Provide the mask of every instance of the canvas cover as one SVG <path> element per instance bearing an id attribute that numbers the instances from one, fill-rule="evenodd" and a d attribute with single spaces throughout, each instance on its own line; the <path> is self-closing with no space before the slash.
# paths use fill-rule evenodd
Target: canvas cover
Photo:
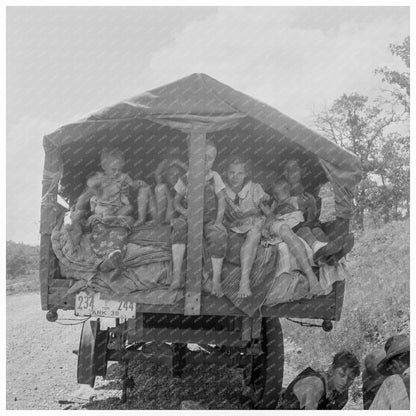
<path id="1" fill-rule="evenodd" d="M 43 203 L 48 204 L 48 195 L 55 192 L 60 181 L 61 193 L 71 202 L 82 192 L 86 177 L 89 173 L 99 170 L 99 150 L 105 146 L 116 146 L 126 153 L 127 159 L 125 170 L 140 178 L 146 178 L 157 164 L 157 158 L 168 145 L 182 146 L 186 155 L 186 139 L 191 131 L 203 131 L 217 143 L 218 153 L 224 157 L 217 157 L 218 171 L 225 163 L 225 156 L 237 150 L 251 158 L 264 184 L 271 183 L 282 170 L 285 162 L 290 159 L 297 159 L 304 169 L 305 175 L 304 185 L 308 191 L 316 191 L 318 186 L 329 180 L 334 184 L 337 215 L 344 218 L 350 218 L 352 214 L 352 190 L 361 178 L 360 162 L 357 157 L 266 104 L 233 89 L 204 74 L 195 74 L 128 99 L 98 111 L 79 121 L 62 127 L 44 138 L 45 159 L 44 182 L 50 185 L 43 194 Z"/>

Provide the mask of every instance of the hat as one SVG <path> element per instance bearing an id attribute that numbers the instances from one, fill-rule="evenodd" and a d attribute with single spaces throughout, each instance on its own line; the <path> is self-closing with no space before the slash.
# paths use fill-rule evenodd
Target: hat
<path id="1" fill-rule="evenodd" d="M 380 373 L 387 376 L 391 375 L 391 372 L 386 369 L 391 359 L 405 352 L 410 352 L 410 342 L 408 336 L 404 335 L 397 335 L 391 337 L 387 340 L 385 345 L 386 357 L 378 363 L 377 369 Z"/>
<path id="2" fill-rule="evenodd" d="M 377 370 L 377 367 L 381 361 L 383 359 L 386 357 L 386 353 L 384 349 L 378 349 L 371 352 L 365 357 L 364 362 L 365 369 L 368 375 L 373 376 L 371 377 L 380 376 L 380 374 Z"/>

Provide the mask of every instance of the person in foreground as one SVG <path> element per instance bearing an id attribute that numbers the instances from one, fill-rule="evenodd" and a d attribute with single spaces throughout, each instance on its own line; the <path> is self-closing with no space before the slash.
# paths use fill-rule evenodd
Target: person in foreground
<path id="1" fill-rule="evenodd" d="M 410 343 L 409 338 L 405 335 L 397 335 L 389 338 L 385 345 L 386 357 L 380 361 L 377 367 L 378 372 L 387 377 L 379 389 L 370 407 L 370 410 L 410 410 Z"/>
<path id="2" fill-rule="evenodd" d="M 303 371 L 291 382 L 282 395 L 282 400 L 277 409 L 288 410 L 339 410 L 343 408 L 348 400 L 348 391 L 353 381 L 360 373 L 360 365 L 356 356 L 350 352 L 346 351 L 341 351 L 335 355 L 331 366 L 327 371 L 319 372 L 309 367 Z"/>
<path id="3" fill-rule="evenodd" d="M 364 360 L 364 368 L 362 374 L 362 384 L 363 402 L 363 406 L 364 410 L 368 410 L 370 407 L 379 389 L 386 378 L 387 377 L 378 372 L 377 367 L 381 360 L 385 358 L 386 354 L 384 349 L 376 349 L 367 354 Z"/>

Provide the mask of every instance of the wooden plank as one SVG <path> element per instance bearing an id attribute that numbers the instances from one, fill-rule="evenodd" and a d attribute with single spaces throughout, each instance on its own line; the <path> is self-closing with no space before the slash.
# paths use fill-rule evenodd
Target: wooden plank
<path id="1" fill-rule="evenodd" d="M 54 305 L 58 306 L 58 309 L 68 310 L 72 310 L 75 309 L 75 294 L 70 296 L 69 297 L 66 301 L 62 301 L 63 296 L 63 292 L 55 292 L 48 295 L 48 299 L 49 305 Z"/>
<path id="2" fill-rule="evenodd" d="M 335 292 L 333 291 L 327 296 L 323 296 L 307 300 L 306 299 L 295 302 L 281 304 L 271 307 L 266 306 L 262 308 L 262 315 L 266 317 L 280 317 L 312 319 L 329 319 L 333 320 L 336 318 L 335 309 Z"/>
<path id="3" fill-rule="evenodd" d="M 48 289 L 49 273 L 50 257 L 51 241 L 49 233 L 41 235 L 40 249 L 40 253 L 39 274 L 40 286 L 41 306 L 42 310 L 48 310 Z"/>
<path id="4" fill-rule="evenodd" d="M 345 288 L 345 281 L 338 281 L 340 282 L 335 282 L 334 286 L 335 290 L 335 321 L 339 321 L 341 319 L 341 315 L 343 307 L 344 294 Z"/>
<path id="5" fill-rule="evenodd" d="M 67 288 L 71 287 L 74 281 L 74 279 L 65 278 L 63 279 L 51 279 L 49 283 L 49 290 L 50 292 L 52 288 L 59 288 L 63 287 Z"/>
<path id="6" fill-rule="evenodd" d="M 325 296 L 313 299 L 281 304 L 271 307 L 266 306 L 262 308 L 262 317 L 280 317 L 312 319 L 325 319 L 338 320 L 339 310 L 336 302 L 341 302 L 343 297 L 343 282 L 338 282 L 334 285 L 336 290 Z M 233 305 L 230 301 L 225 298 L 218 298 L 215 296 L 203 294 L 202 299 L 201 315 L 214 316 L 218 315 L 219 310 L 222 316 L 238 316 L 247 317 L 244 313 Z M 184 299 L 173 305 L 156 305 L 136 304 L 136 309 L 138 313 L 152 313 L 183 314 L 184 308 Z M 54 292 L 49 295 L 51 304 L 60 303 L 67 289 L 64 287 L 49 289 Z M 65 306 L 65 309 L 74 309 L 74 298 L 71 298 Z M 130 300 L 127 295 L 123 300 Z M 121 300 L 118 296 L 117 300 Z"/>
<path id="7" fill-rule="evenodd" d="M 252 331 L 252 325 L 253 319 L 248 317 L 243 317 L 242 320 L 242 340 L 247 341 L 251 341 Z"/>
<path id="8" fill-rule="evenodd" d="M 202 132 L 191 132 L 190 143 L 190 153 L 188 183 L 188 225 L 187 248 L 187 264 L 186 281 L 185 302 L 184 315 L 199 315 L 201 311 L 201 291 L 203 240 L 203 208 L 204 202 L 205 168 L 205 150 L 206 134 Z"/>
<path id="9" fill-rule="evenodd" d="M 51 241 L 51 233 L 56 224 L 57 217 L 58 213 L 57 198 L 58 183 L 53 180 L 60 171 L 62 161 L 60 155 L 59 148 L 51 143 L 44 137 L 44 144 L 45 154 L 42 187 L 41 215 L 40 222 L 41 243 L 40 246 L 40 264 L 39 271 L 41 303 L 42 310 L 47 310 L 52 303 L 48 301 L 48 285 L 53 278 L 57 270 L 57 262 L 52 250 Z"/>
<path id="10" fill-rule="evenodd" d="M 191 330 L 193 329 L 168 328 L 149 328 L 143 327 L 143 337 L 142 341 L 146 342 L 150 341 L 161 342 L 184 343 L 215 344 L 221 345 L 238 346 L 246 345 L 244 344 L 248 341 L 242 341 L 241 337 L 242 335 L 240 331 L 220 331 L 201 329 Z"/>

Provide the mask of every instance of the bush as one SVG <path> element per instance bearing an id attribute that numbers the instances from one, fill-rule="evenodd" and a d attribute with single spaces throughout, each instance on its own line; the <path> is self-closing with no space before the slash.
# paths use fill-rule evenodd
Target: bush
<path id="1" fill-rule="evenodd" d="M 35 272 L 39 270 L 39 246 L 32 246 L 21 243 L 16 243 L 12 241 L 6 241 L 6 268 L 7 278 L 14 278 L 18 276 L 26 274 Z"/>

